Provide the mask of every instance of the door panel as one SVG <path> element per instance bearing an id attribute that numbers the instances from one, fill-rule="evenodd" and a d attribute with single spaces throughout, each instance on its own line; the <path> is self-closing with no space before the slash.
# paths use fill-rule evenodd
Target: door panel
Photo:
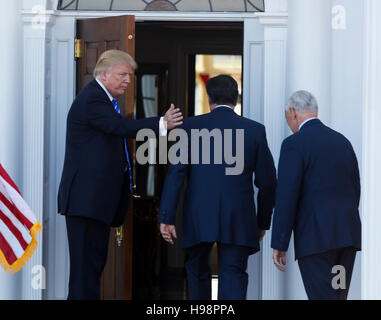
<path id="1" fill-rule="evenodd" d="M 83 40 L 83 56 L 77 60 L 77 95 L 93 78 L 93 72 L 97 61 L 100 55 L 105 51 L 111 49 L 117 49 L 125 51 L 133 57 L 135 56 L 135 16 L 121 16 L 105 18 L 77 20 L 77 38 Z M 132 239 L 133 209 L 132 202 L 127 214 L 127 219 L 123 227 L 123 240 L 119 247 L 116 240 L 114 228 L 111 230 L 107 263 L 101 281 L 101 297 L 104 299 L 132 299 Z M 118 98 L 118 103 L 121 108 L 121 113 L 132 118 L 134 113 L 134 77 L 132 77 L 126 93 L 123 97 Z M 132 141 L 129 141 L 129 150 L 133 150 L 133 146 Z"/>

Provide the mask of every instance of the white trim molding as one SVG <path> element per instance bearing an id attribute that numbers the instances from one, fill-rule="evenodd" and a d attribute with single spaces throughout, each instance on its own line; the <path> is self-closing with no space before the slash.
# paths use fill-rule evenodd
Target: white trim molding
<path id="1" fill-rule="evenodd" d="M 49 118 L 50 122 L 50 126 L 47 130 L 48 139 L 47 146 L 49 149 L 47 162 L 49 162 L 47 186 L 45 196 L 45 201 L 47 212 L 45 213 L 46 233 L 45 233 L 47 244 L 44 251 L 44 263 L 49 271 L 47 274 L 47 291 L 44 298 L 49 300 L 66 299 L 68 291 L 69 269 L 69 252 L 68 247 L 66 225 L 64 216 L 57 214 L 57 200 L 58 188 L 61 177 L 64 159 L 66 134 L 66 120 L 69 109 L 75 97 L 75 75 L 74 42 L 76 25 L 74 17 L 57 17 L 52 36 L 51 61 L 50 67 L 52 71 L 51 88 L 51 93 L 52 97 Z"/>
<path id="2" fill-rule="evenodd" d="M 56 17 L 70 17 L 80 19 L 99 18 L 126 15 L 134 15 L 137 22 L 150 21 L 211 21 L 221 21 L 238 22 L 247 19 L 260 18 L 275 22 L 273 24 L 278 24 L 280 18 L 283 22 L 287 21 L 287 12 L 280 11 L 268 12 L 248 12 L 250 13 L 243 12 L 239 13 L 235 12 L 182 12 L 178 11 L 174 12 L 146 11 L 89 11 L 43 10 L 45 11 L 41 14 L 47 17 L 55 16 Z M 36 10 L 25 9 L 21 12 L 23 16 L 33 18 L 36 16 Z"/>
<path id="3" fill-rule="evenodd" d="M 363 97 L 363 145 L 362 156 L 363 160 L 362 171 L 362 273 L 362 299 L 381 299 L 381 295 L 380 248 L 379 244 L 381 224 L 381 209 L 380 194 L 381 168 L 379 160 L 380 156 L 381 127 L 379 124 L 381 117 L 381 110 L 380 106 L 381 98 L 381 92 L 379 88 L 381 81 L 381 18 L 379 14 L 381 11 L 381 2 L 378 0 L 364 0 L 365 7 L 364 54 Z"/>
<path id="4" fill-rule="evenodd" d="M 257 121 L 265 125 L 269 147 L 274 157 L 274 162 L 278 163 L 280 145 L 284 137 L 284 112 L 286 77 L 287 27 L 287 13 L 264 13 L 253 19 L 245 19 L 244 26 L 244 51 L 243 92 L 244 116 Z M 261 245 L 261 251 L 249 259 L 248 269 L 249 275 L 248 299 L 260 299 L 264 300 L 275 299 L 283 299 L 284 276 L 275 268 L 272 261 L 271 234 L 271 229 L 266 235 Z"/>
<path id="5" fill-rule="evenodd" d="M 244 20 L 244 41 L 243 64 L 243 116 L 254 120 L 263 123 L 263 101 L 264 79 L 263 75 L 264 69 L 264 30 L 257 18 Z M 247 271 L 249 278 L 247 297 L 248 300 L 260 300 L 262 295 L 262 251 L 249 257 Z"/>
<path id="6" fill-rule="evenodd" d="M 285 137 L 285 124 L 284 113 L 286 82 L 287 27 L 287 15 L 283 14 L 274 16 L 268 14 L 262 16 L 259 20 L 264 27 L 264 87 L 263 124 L 265 124 L 268 143 L 276 165 L 278 164 L 280 150 L 282 141 Z M 285 281 L 285 275 L 275 268 L 272 260 L 273 250 L 271 247 L 271 229 L 267 233 L 263 240 L 262 249 L 262 300 L 280 300 L 286 298 L 283 296 Z"/>

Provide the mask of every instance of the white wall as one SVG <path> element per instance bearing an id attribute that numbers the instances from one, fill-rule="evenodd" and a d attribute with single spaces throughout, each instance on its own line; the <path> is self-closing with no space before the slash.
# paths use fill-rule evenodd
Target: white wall
<path id="1" fill-rule="evenodd" d="M 265 0 L 265 9 L 266 13 L 271 12 L 287 12 L 287 0 Z"/>
<path id="2" fill-rule="evenodd" d="M 381 80 L 381 2 L 378 0 L 366 0 L 364 3 L 364 25 L 363 58 L 364 62 L 363 75 L 363 135 L 362 158 L 362 231 L 362 279 L 361 283 L 362 291 L 362 299 L 381 299 L 380 249 L 381 210 L 380 193 L 381 169 L 380 162 L 380 151 L 381 129 L 379 122 L 381 118 L 381 110 L 380 106 L 381 96 L 380 86 Z"/>

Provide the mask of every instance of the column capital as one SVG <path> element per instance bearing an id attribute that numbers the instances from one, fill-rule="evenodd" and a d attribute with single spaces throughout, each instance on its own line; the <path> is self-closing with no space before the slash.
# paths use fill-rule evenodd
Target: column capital
<path id="1" fill-rule="evenodd" d="M 56 12 L 53 10 L 45 10 L 43 6 L 37 6 L 30 10 L 22 10 L 21 15 L 24 26 L 29 26 L 38 33 L 41 33 L 42 36 L 44 36 L 44 32 L 48 28 L 52 28 L 56 21 Z"/>
<path id="2" fill-rule="evenodd" d="M 260 24 L 266 27 L 286 27 L 288 24 L 288 13 L 286 12 L 266 12 L 262 13 L 258 13 L 256 14 L 259 19 Z"/>

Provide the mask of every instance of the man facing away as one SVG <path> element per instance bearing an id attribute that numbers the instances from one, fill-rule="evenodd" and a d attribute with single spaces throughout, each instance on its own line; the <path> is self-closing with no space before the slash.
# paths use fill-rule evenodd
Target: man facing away
<path id="1" fill-rule="evenodd" d="M 138 120 L 122 117 L 116 98 L 124 94 L 136 67 L 135 61 L 127 53 L 117 50 L 108 50 L 100 56 L 94 71 L 94 78 L 78 95 L 71 106 L 67 119 L 67 129 L 65 159 L 58 195 L 58 212 L 66 216 L 66 220 L 70 258 L 70 274 L 68 299 L 100 299 L 100 278 L 107 259 L 107 255 L 110 226 L 116 227 L 123 224 L 128 207 L 132 186 L 132 174 L 126 138 L 134 138 L 140 129 L 149 128 L 157 132 L 161 131 L 166 136 L 166 130 L 181 124 L 182 114 L 172 105 L 163 118 L 149 118 Z"/>
<path id="2" fill-rule="evenodd" d="M 236 82 L 231 76 L 221 75 L 208 80 L 206 86 L 211 113 L 185 119 L 182 128 L 187 133 L 189 150 L 188 159 L 184 163 L 172 164 L 167 174 L 162 196 L 158 220 L 163 238 L 168 242 L 173 244 L 173 238 L 177 238 L 175 226 L 178 198 L 186 176 L 188 176 L 188 181 L 182 215 L 182 246 L 186 252 L 186 267 L 190 299 L 211 300 L 211 281 L 210 256 L 213 243 L 217 242 L 219 279 L 218 284 L 218 299 L 246 299 L 248 276 L 246 272 L 248 257 L 260 249 L 259 243 L 270 226 L 276 186 L 276 173 L 273 159 L 267 144 L 264 126 L 254 121 L 237 115 L 234 111 L 238 96 L 238 87 Z M 213 134 L 209 147 L 190 148 L 195 132 L 202 130 Z M 240 170 L 232 171 L 232 162 L 227 160 L 225 153 L 236 154 L 236 168 L 240 162 Z M 257 215 L 254 201 L 253 174 L 255 174 L 254 183 L 259 189 L 257 198 L 258 202 Z M 211 162 L 203 161 L 206 153 L 211 154 Z M 223 141 L 217 142 L 220 135 Z M 227 137 L 231 131 L 231 140 Z"/>
<path id="3" fill-rule="evenodd" d="M 318 105 L 313 95 L 306 91 L 298 91 L 290 97 L 285 114 L 288 125 L 294 134 L 284 140 L 281 149 L 278 170 L 278 182 L 272 232 L 272 247 L 274 251 L 273 257 L 275 266 L 283 272 L 286 261 L 285 256 L 293 229 L 294 235 L 295 257 L 298 262 L 305 289 L 309 299 L 346 299 L 351 279 L 356 252 L 361 249 L 361 225 L 358 208 L 360 197 L 360 180 L 357 159 L 350 142 L 341 134 L 324 125 L 318 118 Z M 333 278 L 339 274 L 338 282 Z"/>

